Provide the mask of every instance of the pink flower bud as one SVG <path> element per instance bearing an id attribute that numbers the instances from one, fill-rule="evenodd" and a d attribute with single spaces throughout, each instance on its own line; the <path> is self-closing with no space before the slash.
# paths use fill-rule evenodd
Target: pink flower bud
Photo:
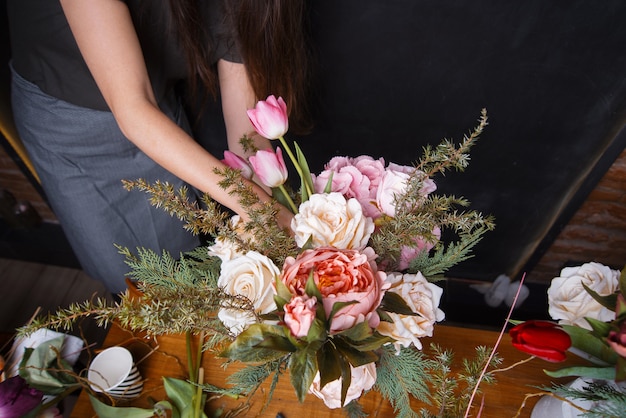
<path id="1" fill-rule="evenodd" d="M 285 314 L 284 319 L 285 323 L 295 337 L 300 338 L 304 337 L 307 335 L 312 323 L 315 319 L 317 300 L 315 297 L 310 298 L 303 296 L 294 296 L 289 303 L 284 306 L 284 310 Z"/>
<path id="2" fill-rule="evenodd" d="M 251 179 L 254 173 L 249 165 L 245 159 L 234 153 L 229 151 L 224 151 L 224 158 L 222 162 L 229 167 L 235 169 L 240 170 L 243 177 L 247 179 Z"/>
<path id="3" fill-rule="evenodd" d="M 288 129 L 288 118 L 286 105 L 281 96 L 277 99 L 271 94 L 265 101 L 259 101 L 254 108 L 247 111 L 248 116 L 254 127 L 257 132 L 264 137 L 270 139 L 277 139 L 285 135 Z"/>
<path id="4" fill-rule="evenodd" d="M 288 172 L 283 158 L 281 149 L 277 147 L 276 152 L 269 150 L 260 150 L 253 156 L 249 158 L 250 163 L 254 172 L 263 184 L 271 188 L 275 188 L 284 184 L 288 176 Z"/>

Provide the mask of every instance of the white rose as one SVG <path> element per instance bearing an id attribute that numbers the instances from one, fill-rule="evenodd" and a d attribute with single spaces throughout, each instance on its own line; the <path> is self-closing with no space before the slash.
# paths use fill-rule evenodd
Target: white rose
<path id="1" fill-rule="evenodd" d="M 231 295 L 242 295 L 249 299 L 257 314 L 266 314 L 276 309 L 273 284 L 276 277 L 280 276 L 280 272 L 270 258 L 250 250 L 247 254 L 222 262 L 218 284 L 225 292 Z M 218 311 L 218 316 L 222 322 L 233 334 L 237 335 L 250 325 L 256 322 L 255 316 L 250 312 L 234 309 L 222 308 Z"/>
<path id="2" fill-rule="evenodd" d="M 341 391 L 342 379 L 340 378 L 331 382 L 327 383 L 324 387 L 320 389 L 320 375 L 318 371 L 308 392 L 322 399 L 327 407 L 333 409 L 340 408 L 346 405 L 355 399 L 359 398 L 363 392 L 368 390 L 376 383 L 376 367 L 374 362 L 362 366 L 356 367 L 351 367 L 351 382 L 348 389 L 344 405 L 341 405 Z"/>
<path id="3" fill-rule="evenodd" d="M 607 309 L 593 299 L 591 295 L 583 288 L 582 283 L 600 295 L 608 295 L 613 293 L 618 289 L 620 272 L 596 262 L 591 262 L 578 267 L 567 267 L 562 270 L 560 276 L 553 279 L 548 291 L 549 314 L 554 320 L 558 320 L 560 324 L 573 325 L 588 329 L 592 329 L 584 318 L 589 317 L 605 322 L 613 320 L 615 316 L 614 311 Z"/>
<path id="4" fill-rule="evenodd" d="M 217 237 L 213 245 L 208 247 L 208 254 L 212 256 L 216 256 L 220 258 L 223 262 L 243 255 L 243 253 L 239 251 L 237 245 L 231 241 L 226 240 L 222 237 Z M 231 218 L 230 222 L 233 228 L 237 229 L 243 225 L 239 215 L 235 215 Z"/>
<path id="5" fill-rule="evenodd" d="M 403 274 L 395 272 L 387 274 L 387 282 L 392 286 L 386 291 L 396 293 L 401 296 L 411 310 L 419 315 L 415 316 L 405 315 L 394 313 L 388 313 L 394 322 L 381 322 L 377 329 L 381 334 L 389 336 L 396 340 L 395 346 L 398 351 L 400 346 L 407 347 L 412 344 L 418 349 L 422 350 L 422 345 L 418 338 L 432 336 L 435 323 L 441 321 L 445 318 L 445 314 L 439 307 L 440 300 L 444 290 L 429 281 L 419 272 L 415 274 Z"/>
<path id="6" fill-rule="evenodd" d="M 374 223 L 372 219 L 364 215 L 360 203 L 353 198 L 347 200 L 342 194 L 334 192 L 326 194 L 312 194 L 308 200 L 300 205 L 299 212 L 292 221 L 291 227 L 294 232 L 297 245 L 303 247 L 311 237 L 313 248 L 330 246 L 340 249 L 355 249 L 359 250 L 365 248 L 374 228 Z"/>

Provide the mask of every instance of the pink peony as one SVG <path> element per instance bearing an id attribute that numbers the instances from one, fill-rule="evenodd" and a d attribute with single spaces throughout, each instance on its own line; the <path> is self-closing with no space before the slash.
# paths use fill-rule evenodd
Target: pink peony
<path id="1" fill-rule="evenodd" d="M 380 319 L 376 311 L 381 302 L 384 293 L 386 274 L 378 271 L 374 262 L 376 255 L 373 250 L 369 247 L 360 252 L 356 250 L 342 250 L 330 247 L 323 247 L 304 251 L 297 258 L 287 257 L 283 269 L 282 280 L 295 296 L 305 296 L 305 286 L 312 270 L 314 280 L 323 298 L 322 302 L 326 314 L 330 315 L 334 302 L 357 302 L 346 306 L 335 313 L 331 323 L 331 332 L 337 332 L 350 328 L 358 323 L 367 321 L 372 328 L 378 326 Z"/>
<path id="2" fill-rule="evenodd" d="M 287 326 L 295 337 L 301 338 L 306 336 L 312 323 L 315 319 L 317 300 L 315 297 L 309 298 L 305 296 L 296 296 L 291 299 L 289 303 L 284 306 L 284 321 Z"/>
<path id="3" fill-rule="evenodd" d="M 281 96 L 277 99 L 272 94 L 264 101 L 259 101 L 254 108 L 247 111 L 248 116 L 256 131 L 265 138 L 272 139 L 277 139 L 285 135 L 288 129 L 288 117 L 286 104 Z"/>
<path id="4" fill-rule="evenodd" d="M 374 193 L 372 197 L 375 197 L 375 189 L 377 188 L 384 173 L 385 169 L 384 165 L 385 163 L 383 158 L 375 159 L 367 155 L 363 155 L 358 157 L 354 158 L 352 162 L 354 166 L 370 180 L 371 187 L 373 188 Z"/>

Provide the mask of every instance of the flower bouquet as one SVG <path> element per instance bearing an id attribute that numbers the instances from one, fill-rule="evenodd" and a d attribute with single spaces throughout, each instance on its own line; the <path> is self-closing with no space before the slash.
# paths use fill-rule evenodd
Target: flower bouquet
<path id="1" fill-rule="evenodd" d="M 585 365 L 568 367 L 555 371 L 545 371 L 549 376 L 557 378 L 569 376 L 579 378 L 577 385 L 557 385 L 543 389 L 551 395 L 572 403 L 572 411 L 606 417 L 623 416 L 626 409 L 626 366 L 626 267 L 620 272 L 594 261 L 582 265 L 562 269 L 560 276 L 553 279 L 548 290 L 549 315 L 557 322 L 543 321 L 527 321 L 519 323 L 509 331 L 514 346 L 520 350 L 550 362 L 565 362 L 568 351 L 582 358 Z"/>
<path id="2" fill-rule="evenodd" d="M 458 209 L 468 206 L 466 199 L 436 195 L 433 176 L 451 169 L 463 170 L 469 162 L 468 152 L 488 122 L 484 110 L 477 126 L 458 146 L 446 140 L 434 148 L 428 146 L 414 166 L 403 166 L 368 156 L 331 158 L 321 173 L 312 174 L 302 151 L 295 142 L 291 147 L 284 137 L 289 128 L 285 101 L 272 95 L 247 112 L 258 134 L 280 142 L 275 150 L 254 150 L 248 137 L 241 142 L 253 155 L 246 160 L 226 151 L 224 168 L 216 171 L 223 177 L 220 187 L 238 196 L 242 205 L 248 208 L 245 221 L 224 211 L 205 194 L 202 207 L 188 200 L 186 189 L 174 190 L 169 184 L 126 181 L 126 188 L 149 192 L 153 203 L 185 221 L 187 230 L 215 237 L 208 247 L 200 247 L 176 260 L 168 254 L 159 255 L 141 248 L 135 254 L 123 247 L 119 251 L 126 256 L 138 294 L 123 293 L 119 304 L 112 307 L 99 302 L 77 305 L 34 323 L 29 327 L 69 327 L 78 316 L 95 315 L 104 324 L 115 318 L 124 327 L 155 335 L 173 333 L 199 334 L 204 351 L 246 366 L 232 375 L 227 389 L 209 385 L 198 379 L 197 367 L 190 367 L 190 383 L 209 392 L 224 395 L 252 395 L 267 378 L 274 383 L 287 370 L 297 399 L 301 401 L 309 394 L 320 397 L 328 407 L 357 411 L 359 397 L 367 390 L 377 390 L 390 401 L 399 415 L 411 416 L 410 395 L 428 399 L 428 362 L 421 354 L 421 338 L 432 336 L 435 323 L 445 319 L 439 305 L 443 290 L 434 283 L 450 267 L 467 258 L 484 233 L 494 227 L 491 219 L 475 211 Z M 276 200 L 294 212 L 290 230 L 284 229 L 276 222 Z M 263 204 L 242 177 L 255 181 L 272 191 L 275 201 Z M 283 152 L 287 155 L 300 179 L 297 193 L 290 186 Z M 451 236 L 448 242 L 441 240 L 445 231 Z"/>

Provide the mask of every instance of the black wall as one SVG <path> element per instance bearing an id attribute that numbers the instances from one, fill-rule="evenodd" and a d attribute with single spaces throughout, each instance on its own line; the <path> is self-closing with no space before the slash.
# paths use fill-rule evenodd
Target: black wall
<path id="1" fill-rule="evenodd" d="M 311 2 L 312 29 L 319 67 L 317 92 L 320 105 L 317 125 L 312 135 L 296 138 L 317 171 L 332 155 L 370 155 L 405 164 L 417 161 L 425 144 L 436 144 L 444 137 L 458 140 L 475 125 L 482 107 L 488 110 L 490 124 L 472 153 L 470 167 L 463 173 L 451 173 L 436 179 L 440 193 L 459 195 L 470 199 L 473 208 L 495 216 L 497 227 L 477 246 L 475 257 L 459 265 L 450 274 L 468 278 L 491 279 L 501 273 L 514 276 L 529 269 L 625 146 L 626 50 L 626 3 L 622 0 L 545 1 L 475 0 L 436 1 L 416 0 L 315 0 Z"/>

